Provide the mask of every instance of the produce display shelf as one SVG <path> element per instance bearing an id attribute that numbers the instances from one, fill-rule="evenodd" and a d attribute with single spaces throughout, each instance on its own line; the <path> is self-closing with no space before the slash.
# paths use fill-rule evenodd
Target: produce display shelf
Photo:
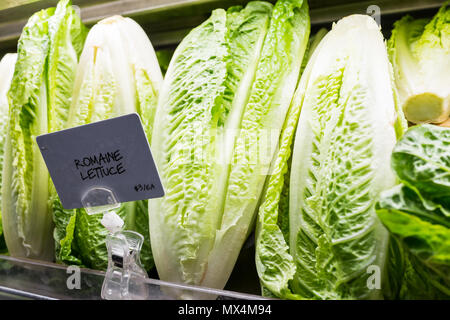
<path id="1" fill-rule="evenodd" d="M 64 265 L 28 259 L 15 258 L 7 256 L 0 255 L 0 299 L 39 300 L 77 299 L 84 300 L 96 300 L 101 299 L 101 290 L 104 278 L 104 272 L 84 268 L 80 268 L 79 279 L 79 290 L 75 278 L 70 278 L 74 273 L 74 269 L 69 269 Z M 218 290 L 193 286 L 170 283 L 154 279 L 145 279 L 145 285 L 148 290 L 149 299 L 154 300 L 171 300 L 173 298 L 164 292 L 164 288 L 175 288 L 210 295 L 211 299 L 228 300 L 259 300 L 266 299 L 260 296 L 224 290 Z"/>
<path id="2" fill-rule="evenodd" d="M 175 47 L 188 32 L 207 18 L 215 8 L 225 8 L 235 5 L 249 3 L 247 0 L 74 0 L 73 4 L 78 6 L 81 18 L 86 25 L 91 26 L 101 19 L 118 14 L 131 17 L 139 23 L 147 33 L 155 48 Z M 68 279 L 72 274 L 66 265 L 0 255 L 0 299 L 51 300 L 68 299 L 101 300 L 101 291 L 105 273 L 101 271 L 83 268 L 80 269 L 80 288 L 69 288 Z M 313 28 L 313 32 L 322 26 L 331 27 L 330 23 L 350 14 L 372 14 L 377 5 L 380 10 L 382 29 L 387 39 L 393 22 L 406 13 L 430 17 L 446 0 L 378 0 L 366 1 L 344 0 L 309 0 L 311 21 Z M 259 295 L 259 286 L 254 259 L 254 245 L 252 235 L 245 244 L 229 282 L 225 290 L 219 290 L 173 283 L 157 280 L 155 269 L 144 282 L 148 290 L 149 300 L 170 300 L 174 298 L 167 294 L 164 288 L 175 288 L 210 295 L 211 299 L 227 300 L 240 299 L 244 300 L 248 299 L 252 300 L 267 299 Z M 31 15 L 41 9 L 56 5 L 59 0 L 8 0 L 0 4 L 0 57 L 7 52 L 15 52 L 18 39 L 23 27 Z"/>
<path id="3" fill-rule="evenodd" d="M 176 45 L 192 28 L 198 25 L 208 17 L 214 8 L 224 8 L 249 2 L 248 0 L 109 0 L 73 0 L 73 4 L 79 7 L 83 22 L 89 26 L 106 17 L 118 14 L 134 18 L 148 33 L 152 42 L 155 47 L 170 46 Z M 357 1 L 352 0 L 309 0 L 311 23 L 318 26 L 335 21 L 347 15 L 355 13 L 365 14 L 370 6 L 377 5 L 380 9 L 381 15 L 386 16 L 438 8 L 443 4 L 445 0 L 400 0 L 396 1 L 384 0 Z M 25 23 L 32 14 L 41 9 L 56 5 L 57 0 L 10 0 L 0 6 L 0 53 L 15 51 L 17 40 Z M 386 20 L 389 24 L 391 19 Z"/>

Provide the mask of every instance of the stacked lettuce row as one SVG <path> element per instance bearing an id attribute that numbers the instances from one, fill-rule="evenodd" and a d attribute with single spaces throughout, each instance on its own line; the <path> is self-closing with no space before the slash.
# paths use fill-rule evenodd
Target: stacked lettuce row
<path id="1" fill-rule="evenodd" d="M 450 299 L 449 267 L 450 263 L 449 202 L 449 128 L 439 128 L 449 126 L 449 90 L 450 23 L 447 2 L 432 19 L 417 19 L 407 16 L 397 22 L 386 48 L 377 26 L 370 17 L 350 16 L 339 21 L 305 60 L 305 67 L 280 138 L 278 152 L 272 164 L 259 211 L 256 234 L 256 263 L 263 295 L 287 299 Z M 413 123 L 432 122 L 440 126 L 422 125 L 407 130 L 406 119 Z"/>
<path id="2" fill-rule="evenodd" d="M 105 269 L 107 265 L 107 252 L 105 241 L 107 231 L 100 223 L 101 215 L 88 215 L 83 209 L 65 210 L 61 204 L 35 141 L 36 136 L 133 112 L 140 113 L 146 134 L 150 140 L 162 76 L 155 52 L 147 36 L 140 26 L 131 19 L 115 16 L 102 20 L 88 32 L 68 0 L 61 0 L 56 7 L 40 11 L 32 16 L 25 27 L 19 40 L 17 58 L 7 100 L 2 102 L 2 112 L 8 112 L 2 123 L 6 129 L 2 177 L 2 219 L 5 238 L 9 253 L 13 256 L 52 260 L 63 263 L 76 264 L 97 269 Z M 146 239 L 142 251 L 142 261 L 147 270 L 154 266 L 149 241 L 147 203 L 143 201 L 124 203 L 118 211 L 127 229 L 139 231 Z M 2 87 L 2 92 L 8 90 L 9 85 L 6 80 Z"/>

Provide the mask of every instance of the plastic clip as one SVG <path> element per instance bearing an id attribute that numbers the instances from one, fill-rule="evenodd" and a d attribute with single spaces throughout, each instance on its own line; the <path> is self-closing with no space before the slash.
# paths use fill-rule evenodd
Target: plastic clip
<path id="1" fill-rule="evenodd" d="M 108 266 L 102 288 L 101 298 L 111 300 L 137 300 L 148 299 L 148 290 L 145 284 L 145 280 L 148 276 L 141 264 L 140 257 L 140 253 L 144 239 L 142 235 L 136 232 L 127 230 L 122 230 L 124 223 L 120 216 L 113 211 L 121 206 L 111 190 L 103 187 L 96 187 L 88 190 L 82 198 L 82 202 L 87 213 L 91 215 L 96 214 L 103 213 L 102 224 L 110 233 L 106 238 L 106 244 L 108 252 Z"/>
<path id="2" fill-rule="evenodd" d="M 117 233 L 108 235 L 106 241 L 108 252 L 108 267 L 103 284 L 101 295 L 103 299 L 114 300 L 139 300 L 148 299 L 148 290 L 145 284 L 145 279 L 147 278 L 147 274 L 141 264 L 140 259 L 140 252 L 144 239 L 142 235 L 133 231 L 122 231 Z"/>

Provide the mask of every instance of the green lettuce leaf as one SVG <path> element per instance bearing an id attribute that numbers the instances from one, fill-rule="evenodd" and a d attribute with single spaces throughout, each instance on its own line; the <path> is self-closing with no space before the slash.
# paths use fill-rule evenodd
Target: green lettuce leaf
<path id="1" fill-rule="evenodd" d="M 448 155 L 448 151 L 450 144 L 450 129 L 429 125 L 422 125 L 410 130 L 404 136 L 401 143 L 397 144 L 392 155 L 392 165 L 400 180 L 411 188 L 418 190 L 425 197 L 432 200 L 446 208 L 450 208 L 450 158 Z M 447 215 L 450 216 L 450 211 L 447 211 Z M 432 204 L 427 206 L 433 206 Z"/>
<path id="2" fill-rule="evenodd" d="M 397 251 L 389 254 L 389 272 L 395 272 L 395 278 L 389 280 L 396 285 L 387 295 L 388 298 L 413 299 L 450 299 L 450 219 L 442 215 L 441 210 L 428 211 L 416 192 L 405 186 L 401 185 L 383 194 L 383 198 L 379 201 L 378 215 L 384 224 L 392 234 L 391 250 Z"/>
<path id="3" fill-rule="evenodd" d="M 450 204 L 448 200 L 448 188 L 450 180 L 450 157 L 447 150 L 450 146 L 450 129 L 429 125 L 412 127 L 397 144 L 392 155 L 392 165 L 398 176 L 403 183 L 387 191 L 383 192 L 377 206 L 377 213 L 383 223 L 391 234 L 390 249 L 388 259 L 389 280 L 385 288 L 385 297 L 392 299 L 450 299 Z"/>
<path id="4" fill-rule="evenodd" d="M 62 6 L 63 2 L 58 6 L 53 17 L 49 22 L 50 50 L 48 60 L 48 102 L 49 106 L 48 113 L 49 132 L 58 131 L 64 129 L 66 125 L 70 108 L 72 92 L 73 92 L 75 79 L 75 72 L 88 31 L 72 8 L 67 7 L 71 3 L 66 1 L 66 5 Z M 71 215 L 63 209 L 57 196 L 55 188 L 52 181 L 50 179 L 49 194 L 49 208 L 53 215 L 56 209 L 63 220 L 69 219 Z M 55 223 L 55 228 L 53 233 L 54 239 L 59 229 L 59 221 L 53 219 Z M 72 42 L 71 46 L 65 45 L 69 38 Z M 60 245 L 56 242 L 56 249 Z M 75 265 L 75 260 L 70 262 Z M 59 209 L 54 207 L 59 205 Z"/>
<path id="5" fill-rule="evenodd" d="M 88 31 L 75 11 L 70 5 L 70 1 L 61 1 L 51 19 L 49 19 L 49 29 L 50 47 L 48 59 L 48 114 L 49 132 L 58 131 L 64 129 L 68 116 L 75 77 L 75 71 L 78 63 L 78 59 Z M 67 45 L 68 40 L 71 44 Z"/>
<path id="6" fill-rule="evenodd" d="M 19 40 L 17 62 L 9 93 L 10 111 L 5 150 L 2 189 L 2 214 L 5 224 L 5 232 L 6 242 L 11 255 L 49 260 L 54 260 L 52 236 L 53 225 L 48 205 L 49 191 L 53 188 L 47 170 L 35 141 L 36 136 L 55 130 L 61 129 L 67 117 L 75 74 L 75 69 L 86 32 L 85 28 L 73 9 L 69 0 L 61 0 L 56 7 L 40 11 L 32 16 L 25 27 Z"/>
<path id="7" fill-rule="evenodd" d="M 321 29 L 318 33 L 309 39 L 308 47 L 303 58 L 301 69 L 301 79 L 289 109 L 281 135 L 277 152 L 272 163 L 272 167 L 263 192 L 263 197 L 259 209 L 256 228 L 256 246 L 255 259 L 263 296 L 287 299 L 304 299 L 301 295 L 294 293 L 290 287 L 296 271 L 295 263 L 289 249 L 289 217 L 290 179 L 292 163 L 292 147 L 307 83 L 309 79 L 313 54 L 320 42 L 327 33 L 327 29 Z M 310 67 L 306 68 L 309 63 Z"/>
<path id="8" fill-rule="evenodd" d="M 298 89 L 288 112 L 280 139 L 279 148 L 274 159 L 273 165 L 263 195 L 262 203 L 259 209 L 256 231 L 256 265 L 262 288 L 262 295 L 270 297 L 277 297 L 285 299 L 301 299 L 301 296 L 294 294 L 290 289 L 289 284 L 292 280 L 296 270 L 293 258 L 289 252 L 289 195 L 290 171 L 292 160 L 291 148 L 301 109 L 301 91 Z M 303 80 L 307 76 L 302 76 Z"/>

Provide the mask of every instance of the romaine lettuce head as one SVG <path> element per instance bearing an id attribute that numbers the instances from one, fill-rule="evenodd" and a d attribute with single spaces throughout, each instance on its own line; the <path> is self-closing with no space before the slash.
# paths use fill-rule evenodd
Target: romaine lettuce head
<path id="1" fill-rule="evenodd" d="M 445 128 L 429 125 L 412 127 L 397 144 L 392 155 L 392 165 L 399 178 L 403 183 L 383 193 L 377 206 L 377 213 L 383 223 L 389 231 L 391 235 L 390 247 L 388 259 L 388 268 L 389 279 L 385 288 L 386 298 L 397 299 L 450 299 L 450 155 L 448 151 L 450 147 L 450 128 Z"/>
<path id="2" fill-rule="evenodd" d="M 209 19 L 189 33 L 175 51 L 166 74 L 157 112 L 152 147 L 166 193 L 165 198 L 149 200 L 150 223 L 153 253 L 160 278 L 164 280 L 221 288 L 225 286 L 244 241 L 252 228 L 252 223 L 263 185 L 299 75 L 300 66 L 309 34 L 308 8 L 306 2 L 281 0 L 273 6 L 266 2 L 252 1 L 245 7 L 232 7 L 227 11 L 220 9 L 214 11 Z M 182 298 L 199 298 L 178 290 L 175 295 Z M 268 139 L 268 133 L 273 135 L 274 139 Z"/>
<path id="3" fill-rule="evenodd" d="M 450 12 L 449 3 L 447 2 L 432 19 L 415 19 L 408 15 L 395 23 L 391 38 L 388 43 L 390 57 L 395 73 L 395 82 L 398 89 L 400 101 L 406 117 L 410 121 L 414 123 L 440 123 L 449 119 L 450 111 Z"/>
<path id="4" fill-rule="evenodd" d="M 99 21 L 89 32 L 78 65 L 73 94 L 66 127 L 68 128 L 134 112 L 140 114 L 147 137 L 150 141 L 154 115 L 156 110 L 157 99 L 162 81 L 162 76 L 155 52 L 148 37 L 139 25 L 132 19 L 119 16 L 115 16 Z M 107 251 L 105 240 L 108 232 L 100 222 L 103 215 L 88 215 L 84 209 L 67 210 L 63 208 L 53 186 L 50 201 L 55 224 L 54 237 L 56 244 L 56 261 L 86 266 L 96 269 L 107 269 Z M 124 228 L 136 231 L 143 235 L 145 239 L 141 253 L 141 260 L 148 271 L 154 266 L 149 241 L 147 201 L 123 203 L 117 213 L 125 221 Z"/>
<path id="5" fill-rule="evenodd" d="M 210 18 L 189 33 L 175 50 L 166 74 L 158 106 L 152 143 L 152 149 L 166 193 L 165 198 L 149 200 L 150 230 L 152 247 L 159 276 L 162 280 L 200 285 L 207 269 L 207 259 L 213 245 L 216 230 L 222 215 L 224 191 L 228 175 L 228 169 L 237 130 L 239 126 L 266 33 L 272 5 L 264 2 L 252 2 L 244 9 L 235 6 L 227 12 L 221 9 L 214 10 Z M 174 292 L 177 297 L 192 298 L 188 293 Z M 216 274 L 228 279 L 227 274 Z"/>
<path id="6" fill-rule="evenodd" d="M 383 38 L 378 26 L 371 17 L 360 15 L 353 15 L 339 20 L 322 40 L 311 55 L 303 74 L 291 107 L 291 116 L 285 124 L 279 149 L 259 212 L 256 249 L 256 263 L 264 295 L 293 299 L 356 299 L 381 297 L 381 289 L 369 282 L 369 267 L 375 266 L 379 277 L 383 277 L 387 233 L 376 217 L 375 204 L 379 193 L 385 188 L 393 185 L 396 179 L 389 166 L 390 155 L 396 140 L 396 107 L 391 82 L 390 67 Z M 292 161 L 289 157 L 298 112 L 300 115 L 294 141 Z M 286 175 L 290 166 L 291 170 L 290 177 Z"/>
<path id="7" fill-rule="evenodd" d="M 8 128 L 6 135 L 2 181 L 2 214 L 5 237 L 9 252 L 14 256 L 37 258 L 45 260 L 53 260 L 52 222 L 51 215 L 48 209 L 49 177 L 47 169 L 35 141 L 36 136 L 61 128 L 67 113 L 78 56 L 84 40 L 85 30 L 69 1 L 65 0 L 59 2 L 57 7 L 40 11 L 32 16 L 24 28 L 18 43 L 17 61 L 8 96 L 10 106 Z"/>
<path id="8" fill-rule="evenodd" d="M 7 127 L 8 122 L 9 104 L 8 100 L 7 95 L 10 85 L 14 71 L 15 64 L 17 59 L 17 54 L 13 53 L 9 53 L 2 58 L 0 62 L 0 186 L 1 184 L 1 175 L 3 166 L 4 148 L 5 138 Z M 3 231 L 1 215 L 1 206 L 0 208 L 0 253 L 8 252 L 7 251 L 5 240 L 3 235 Z M 0 195 L 0 205 L 1 203 L 1 193 Z"/>

